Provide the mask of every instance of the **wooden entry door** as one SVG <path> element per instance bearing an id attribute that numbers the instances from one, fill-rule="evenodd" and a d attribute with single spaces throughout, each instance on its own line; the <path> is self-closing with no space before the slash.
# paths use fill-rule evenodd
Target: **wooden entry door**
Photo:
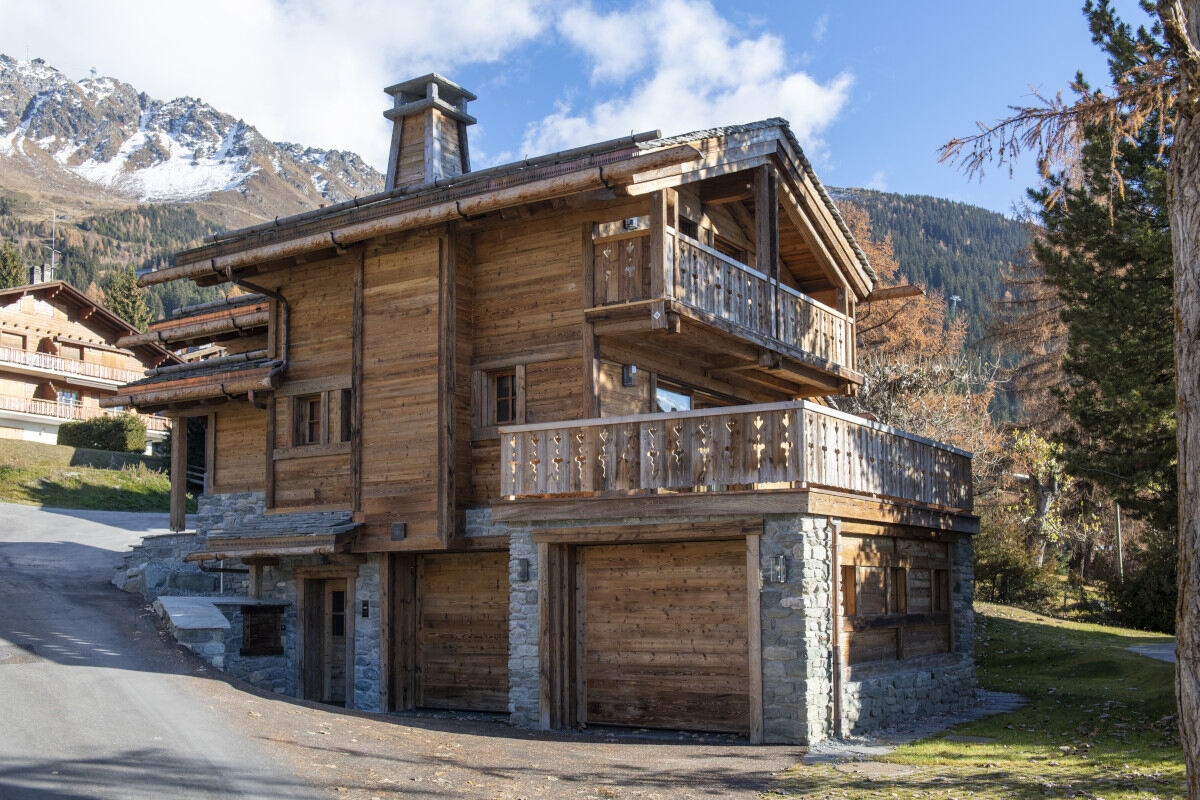
<path id="1" fill-rule="evenodd" d="M 596 724 L 746 733 L 750 728 L 746 539 L 674 543 L 601 545 L 578 547 L 577 594 L 582 610 L 579 637 L 581 642 L 582 722 Z"/>
<path id="2" fill-rule="evenodd" d="M 418 558 L 416 581 L 417 608 L 415 661 L 418 675 L 416 705 L 429 708 L 500 712 L 508 708 L 508 626 L 509 588 L 507 552 L 426 554 Z"/>
<path id="3" fill-rule="evenodd" d="M 323 693 L 322 702 L 344 705 L 346 700 L 346 621 L 347 611 L 345 581 L 332 580 L 324 582 L 324 598 L 323 609 L 324 613 L 323 638 Z"/>
<path id="4" fill-rule="evenodd" d="M 306 699 L 330 704 L 347 705 L 347 661 L 350 621 L 347 597 L 348 580 L 342 578 L 329 579 L 303 579 L 303 609 L 302 696 Z"/>

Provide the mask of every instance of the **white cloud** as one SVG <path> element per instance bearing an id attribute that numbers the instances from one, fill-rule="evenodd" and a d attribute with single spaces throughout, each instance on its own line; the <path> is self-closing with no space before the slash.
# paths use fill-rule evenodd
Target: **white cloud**
<path id="1" fill-rule="evenodd" d="M 829 14 L 825 13 L 818 18 L 814 24 L 812 36 L 815 41 L 820 42 L 823 40 L 828 30 L 829 20 Z"/>
<path id="2" fill-rule="evenodd" d="M 886 191 L 888 186 L 887 177 L 886 173 L 881 170 L 875 172 L 864 188 L 880 191 Z"/>
<path id="3" fill-rule="evenodd" d="M 183 95 L 198 96 L 220 110 L 245 119 L 271 139 L 297 141 L 306 145 L 354 150 L 379 168 L 386 164 L 390 125 L 381 115 L 388 101 L 383 86 L 430 71 L 446 71 L 465 64 L 498 61 L 542 32 L 548 23 L 542 0 L 513 0 L 499 5 L 483 0 L 361 0 L 355 3 L 324 3 L 317 0 L 209 0 L 201 4 L 108 0 L 102 3 L 43 0 L 8 4 L 0 18 L 0 51 L 19 58 L 41 57 L 73 79 L 84 77 L 92 67 L 163 100 Z"/>
<path id="4" fill-rule="evenodd" d="M 660 0 L 625 11 L 600 13 L 585 5 L 560 14 L 557 31 L 591 61 L 591 78 L 604 95 L 584 110 L 563 99 L 553 113 L 527 127 L 522 152 L 532 155 L 660 127 L 668 134 L 777 116 L 787 117 L 802 144 L 809 150 L 820 150 L 819 134 L 837 117 L 847 100 L 853 78 L 845 72 L 822 84 L 804 71 L 793 69 L 782 38 L 769 33 L 747 37 L 706 0 Z"/>

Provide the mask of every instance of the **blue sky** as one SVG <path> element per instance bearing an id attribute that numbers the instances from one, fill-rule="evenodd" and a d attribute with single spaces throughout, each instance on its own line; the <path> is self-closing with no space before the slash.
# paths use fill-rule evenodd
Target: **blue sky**
<path id="1" fill-rule="evenodd" d="M 92 69 L 125 80 L 156 97 L 196 96 L 259 127 L 269 138 L 354 150 L 381 167 L 387 156 L 384 85 L 434 69 L 479 94 L 470 111 L 481 121 L 470 133 L 476 167 L 657 127 L 668 133 L 777 115 L 788 117 L 826 183 L 942 196 L 1008 212 L 1037 178 L 1031 161 L 1019 165 L 1014 178 L 995 168 L 979 183 L 936 161 L 938 145 L 1004 113 L 1008 104 L 1030 101 L 1030 85 L 1049 93 L 1065 86 L 1079 68 L 1097 84 L 1108 76 L 1075 0 L 976 2 L 796 1 L 654 0 L 620 3 L 460 0 L 362 0 L 351 4 L 303 0 L 209 0 L 200 14 L 192 5 L 115 0 L 101 4 L 69 0 L 17 4 L 0 17 L 0 51 L 20 58 L 41 57 L 75 79 Z M 1146 19 L 1133 0 L 1117 0 L 1117 9 L 1129 21 Z"/>

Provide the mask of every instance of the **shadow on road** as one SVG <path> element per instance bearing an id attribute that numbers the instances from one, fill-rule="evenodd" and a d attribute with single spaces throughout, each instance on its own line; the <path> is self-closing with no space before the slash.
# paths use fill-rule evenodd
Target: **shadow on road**
<path id="1" fill-rule="evenodd" d="M 48 758 L 33 760 L 22 760 L 0 757 L 0 798 L 7 800 L 76 800 L 130 796 L 132 790 L 136 796 L 170 798 L 185 794 L 189 798 L 226 798 L 232 796 L 269 799 L 309 796 L 311 791 L 300 779 L 284 779 L 249 770 L 234 770 L 226 766 L 218 766 L 203 757 L 184 758 L 156 749 L 125 750 L 113 756 L 93 759 L 70 759 Z"/>

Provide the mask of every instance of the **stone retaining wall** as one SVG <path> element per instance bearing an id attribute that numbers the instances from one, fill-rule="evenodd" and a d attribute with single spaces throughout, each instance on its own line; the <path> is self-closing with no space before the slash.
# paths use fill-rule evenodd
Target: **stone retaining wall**
<path id="1" fill-rule="evenodd" d="M 521 727 L 536 727 L 539 723 L 539 670 L 538 647 L 539 624 L 538 613 L 538 569 L 537 548 L 533 541 L 533 531 L 529 526 L 509 526 L 510 537 L 509 556 L 510 596 L 509 615 L 509 708 L 511 724 Z M 529 564 L 529 580 L 524 582 L 518 581 L 519 559 L 527 559 Z"/>
<path id="2" fill-rule="evenodd" d="M 124 591 L 141 594 L 149 603 L 162 594 L 205 595 L 218 593 L 220 586 L 220 574 L 203 572 L 197 564 L 182 561 L 186 555 L 203 548 L 204 536 L 195 532 L 181 532 L 146 537 L 124 555 L 121 565 L 116 570 L 111 582 Z M 241 588 L 236 581 L 227 581 L 230 591 L 237 591 Z"/>

